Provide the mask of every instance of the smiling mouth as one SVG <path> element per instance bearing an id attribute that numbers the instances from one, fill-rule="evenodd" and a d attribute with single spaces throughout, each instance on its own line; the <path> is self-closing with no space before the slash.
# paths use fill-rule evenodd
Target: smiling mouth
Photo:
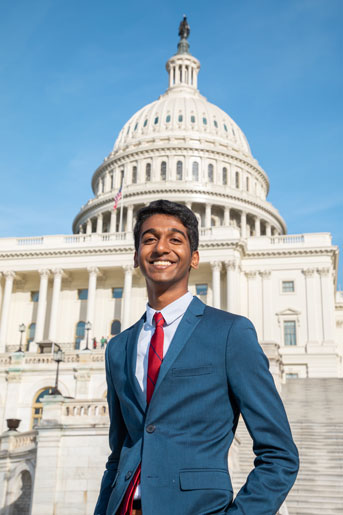
<path id="1" fill-rule="evenodd" d="M 165 268 L 173 264 L 175 264 L 174 263 L 168 260 L 157 260 L 150 263 L 154 264 L 152 265 L 158 268 Z"/>

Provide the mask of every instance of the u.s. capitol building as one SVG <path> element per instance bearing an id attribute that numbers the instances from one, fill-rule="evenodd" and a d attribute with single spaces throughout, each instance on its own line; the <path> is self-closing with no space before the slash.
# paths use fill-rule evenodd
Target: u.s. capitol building
<path id="1" fill-rule="evenodd" d="M 122 128 L 111 152 L 94 172 L 92 179 L 93 196 L 77 213 L 73 222 L 73 234 L 0 239 L 0 505 L 1 514 L 67 515 L 92 513 L 108 451 L 108 421 L 104 367 L 104 341 L 132 324 L 145 310 L 146 297 L 145 282 L 139 271 L 133 268 L 133 226 L 137 210 L 153 200 L 164 198 L 186 204 L 198 217 L 200 229 L 200 267 L 190 275 L 190 291 L 212 306 L 247 316 L 255 323 L 260 342 L 269 358 L 274 378 L 283 395 L 305 403 L 302 408 L 290 406 L 292 425 L 306 424 L 307 403 L 312 394 L 317 400 L 326 391 L 329 404 L 342 389 L 343 365 L 343 293 L 336 291 L 338 267 L 338 248 L 333 245 L 330 233 L 288 234 L 285 221 L 278 211 L 267 199 L 269 187 L 268 175 L 253 156 L 244 133 L 228 114 L 202 96 L 198 89 L 199 61 L 190 54 L 187 38 L 181 37 L 176 54 L 167 61 L 168 89 L 158 99 L 135 113 Z M 321 500 L 318 487 L 305 481 L 310 471 L 304 472 L 303 486 L 287 503 L 289 513 L 334 513 L 343 505 Z M 244 433 L 235 443 L 230 462 L 237 488 L 245 473 Z M 43 398 L 54 387 L 56 371 L 52 350 L 59 347 L 64 351 L 64 360 L 60 363 L 58 389 L 61 394 Z M 342 458 L 342 422 L 331 413 L 321 424 L 341 424 L 335 453 Z M 21 420 L 18 431 L 7 429 L 7 420 Z M 332 490 L 338 479 L 332 479 L 328 495 L 343 502 Z M 318 492 L 314 507 L 307 510 L 313 492 Z M 322 432 L 312 437 L 320 442 L 327 428 L 322 425 Z M 114 198 L 120 189 L 122 196 L 114 210 Z"/>

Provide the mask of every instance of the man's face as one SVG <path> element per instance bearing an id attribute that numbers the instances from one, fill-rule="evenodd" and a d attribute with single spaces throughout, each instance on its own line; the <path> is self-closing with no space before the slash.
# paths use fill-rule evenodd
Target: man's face
<path id="1" fill-rule="evenodd" d="M 190 244 L 186 228 L 179 219 L 173 216 L 161 214 L 155 214 L 148 218 L 143 224 L 141 229 L 139 247 L 134 257 L 135 266 L 140 268 L 147 282 L 147 286 L 154 288 L 165 287 L 187 291 L 189 273 L 191 268 L 197 268 L 199 260 L 199 256 L 198 251 L 191 253 Z"/>

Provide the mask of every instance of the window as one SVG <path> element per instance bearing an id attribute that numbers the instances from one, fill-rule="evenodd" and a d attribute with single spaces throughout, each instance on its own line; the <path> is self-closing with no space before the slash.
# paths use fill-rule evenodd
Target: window
<path id="1" fill-rule="evenodd" d="M 137 183 L 137 166 L 133 166 L 132 171 L 132 183 Z"/>
<path id="2" fill-rule="evenodd" d="M 158 115 L 156 118 L 155 116 L 154 123 L 155 125 L 158 124 L 159 119 Z"/>
<path id="3" fill-rule="evenodd" d="M 146 165 L 146 182 L 152 181 L 151 180 L 151 165 L 152 164 L 148 163 Z"/>
<path id="4" fill-rule="evenodd" d="M 134 131 L 136 131 L 138 127 L 138 122 L 137 122 L 134 127 Z"/>
<path id="5" fill-rule="evenodd" d="M 169 123 L 171 120 L 171 116 L 168 114 L 166 117 L 166 123 Z"/>
<path id="6" fill-rule="evenodd" d="M 204 302 L 208 301 L 207 300 L 208 285 L 206 284 L 196 284 L 196 295 Z"/>
<path id="7" fill-rule="evenodd" d="M 28 328 L 27 341 L 27 343 L 26 350 L 29 351 L 30 343 L 33 342 L 35 337 L 36 323 L 31 323 Z"/>
<path id="8" fill-rule="evenodd" d="M 213 182 L 214 178 L 214 169 L 213 164 L 209 164 L 208 167 L 208 180 L 209 182 Z"/>
<path id="9" fill-rule="evenodd" d="M 227 185 L 228 183 L 227 178 L 228 180 L 227 168 L 225 167 L 223 167 L 222 172 L 222 179 L 223 185 Z"/>
<path id="10" fill-rule="evenodd" d="M 249 177 L 246 177 L 246 189 L 249 193 Z"/>
<path id="11" fill-rule="evenodd" d="M 295 346 L 296 344 L 296 322 L 294 321 L 284 321 L 284 345 L 287 346 Z"/>
<path id="12" fill-rule="evenodd" d="M 161 180 L 165 181 L 167 177 L 166 178 L 167 168 L 167 163 L 164 161 L 162 161 L 161 164 Z"/>
<path id="13" fill-rule="evenodd" d="M 235 186 L 238 190 L 240 186 L 239 173 L 240 172 L 236 172 L 235 175 Z"/>
<path id="14" fill-rule="evenodd" d="M 127 134 L 128 136 L 130 129 L 130 125 L 127 130 Z"/>
<path id="15" fill-rule="evenodd" d="M 121 287 L 114 287 L 112 290 L 112 298 L 117 299 L 121 299 L 123 295 L 123 288 Z"/>
<path id="16" fill-rule="evenodd" d="M 228 129 L 226 124 L 224 122 L 224 129 L 227 133 L 228 131 Z"/>
<path id="17" fill-rule="evenodd" d="M 192 175 L 193 181 L 199 182 L 199 166 L 198 162 L 194 161 L 192 165 Z"/>
<path id="18" fill-rule="evenodd" d="M 182 161 L 177 161 L 176 174 L 176 179 L 178 180 L 182 180 L 183 176 L 183 165 Z"/>
<path id="19" fill-rule="evenodd" d="M 87 300 L 88 298 L 88 289 L 79 289 L 78 292 L 78 300 Z"/>
<path id="20" fill-rule="evenodd" d="M 32 291 L 31 294 L 31 301 L 34 302 L 38 302 L 39 300 L 39 292 L 37 291 Z"/>
<path id="21" fill-rule="evenodd" d="M 39 424 L 42 417 L 43 408 L 42 403 L 42 399 L 44 396 L 52 393 L 53 387 L 49 386 L 45 387 L 38 392 L 33 400 L 32 409 L 31 427 L 33 428 L 34 426 Z"/>
<path id="22" fill-rule="evenodd" d="M 203 118 L 202 121 L 203 119 L 203 124 L 206 125 L 207 125 L 207 120 L 204 116 Z"/>
<path id="23" fill-rule="evenodd" d="M 76 349 L 80 349 L 80 344 L 83 339 L 84 341 L 85 335 L 85 322 L 83 321 L 79 321 L 76 326 L 75 348 Z"/>
<path id="24" fill-rule="evenodd" d="M 296 379 L 300 376 L 299 375 L 298 373 L 286 373 L 286 379 Z"/>
<path id="25" fill-rule="evenodd" d="M 195 117 L 193 114 L 191 117 L 191 123 L 195 123 Z"/>
<path id="26" fill-rule="evenodd" d="M 294 293 L 295 291 L 295 286 L 294 281 L 282 281 L 282 293 Z"/>
<path id="27" fill-rule="evenodd" d="M 181 113 L 178 117 L 178 122 L 182 122 L 183 120 L 183 116 Z"/>
<path id="28" fill-rule="evenodd" d="M 114 187 L 114 175 L 112 172 L 110 175 L 110 189 L 112 190 Z"/>
<path id="29" fill-rule="evenodd" d="M 148 122 L 148 118 L 147 120 L 146 118 L 143 124 L 143 127 L 146 127 Z"/>
<path id="30" fill-rule="evenodd" d="M 215 128 L 218 128 L 218 124 L 216 120 L 214 120 L 214 124 Z"/>
<path id="31" fill-rule="evenodd" d="M 121 331 L 121 322 L 118 320 L 114 320 L 111 325 L 111 335 L 114 336 L 120 333 Z"/>

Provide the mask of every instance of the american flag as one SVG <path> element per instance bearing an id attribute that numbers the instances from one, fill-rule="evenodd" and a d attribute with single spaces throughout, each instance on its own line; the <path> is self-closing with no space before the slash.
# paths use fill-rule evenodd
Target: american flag
<path id="1" fill-rule="evenodd" d="M 114 198 L 114 211 L 117 207 L 120 199 L 121 199 L 122 195 L 122 183 L 119 190 L 117 193 Z"/>

